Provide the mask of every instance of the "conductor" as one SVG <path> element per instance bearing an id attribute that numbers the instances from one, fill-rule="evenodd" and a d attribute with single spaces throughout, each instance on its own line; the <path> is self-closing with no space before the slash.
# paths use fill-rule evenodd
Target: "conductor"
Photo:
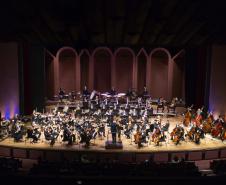
<path id="1" fill-rule="evenodd" d="M 114 119 L 111 124 L 111 129 L 112 139 L 112 143 L 114 143 L 115 145 L 116 141 L 117 127 L 116 121 Z"/>

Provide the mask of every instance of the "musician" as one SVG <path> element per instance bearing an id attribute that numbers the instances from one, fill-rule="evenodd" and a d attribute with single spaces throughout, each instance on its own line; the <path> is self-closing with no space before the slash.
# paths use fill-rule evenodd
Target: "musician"
<path id="1" fill-rule="evenodd" d="M 75 143 L 75 134 L 73 134 L 73 130 L 71 130 L 67 127 L 69 126 L 64 126 L 63 137 L 63 141 L 68 141 L 68 145 L 72 145 L 73 143 L 74 141 Z"/>
<path id="2" fill-rule="evenodd" d="M 132 90 L 133 89 L 129 88 L 126 94 L 126 96 L 130 98 L 132 95 Z"/>
<path id="3" fill-rule="evenodd" d="M 149 95 L 147 89 L 145 85 L 144 88 L 142 95 L 143 99 L 146 100 Z"/>
<path id="4" fill-rule="evenodd" d="M 116 91 L 114 87 L 112 87 L 109 93 L 109 95 L 113 96 L 116 95 Z"/>
<path id="5" fill-rule="evenodd" d="M 118 141 L 121 142 L 121 130 L 123 130 L 123 128 L 119 121 L 117 123 L 117 129 L 118 137 Z"/>
<path id="6" fill-rule="evenodd" d="M 134 135 L 135 143 L 136 144 L 138 144 L 138 148 L 141 148 L 142 146 L 142 134 L 139 127 L 137 127 L 136 134 Z"/>
<path id="7" fill-rule="evenodd" d="M 90 95 L 90 93 L 87 88 L 87 86 L 84 86 L 83 92 L 82 93 L 83 97 L 86 96 L 86 97 Z"/>
<path id="8" fill-rule="evenodd" d="M 159 112 L 159 109 L 162 109 L 162 112 L 164 112 L 164 101 L 163 97 L 159 97 L 158 99 L 157 106 L 157 112 Z"/>
<path id="9" fill-rule="evenodd" d="M 55 142 L 56 136 L 55 138 L 56 134 L 55 135 L 54 131 L 50 126 L 48 127 L 44 130 L 44 135 L 46 140 L 49 141 L 50 141 L 50 145 L 53 146 Z"/>
<path id="10" fill-rule="evenodd" d="M 83 147 L 89 147 L 90 143 L 91 138 L 92 140 L 92 135 L 91 128 L 86 128 L 82 129 L 82 130 L 80 134 L 81 139 L 80 143 L 85 143 L 85 146 Z"/>
<path id="11" fill-rule="evenodd" d="M 23 134 L 22 133 L 21 126 L 18 120 L 15 124 L 15 129 L 13 135 L 15 141 L 18 142 L 22 141 Z"/>
<path id="12" fill-rule="evenodd" d="M 64 97 L 65 93 L 62 88 L 60 88 L 59 93 L 59 98 L 61 102 L 62 102 L 62 101 Z"/>
<path id="13" fill-rule="evenodd" d="M 39 139 L 41 135 L 41 133 L 38 129 L 38 127 L 34 128 L 32 130 L 28 130 L 27 133 L 27 138 L 31 138 L 34 139 L 30 142 L 33 143 L 37 143 L 37 142 Z"/>
<path id="14" fill-rule="evenodd" d="M 111 125 L 110 129 L 111 128 L 112 139 L 112 143 L 116 143 L 116 139 L 117 129 L 117 124 L 115 120 L 115 118 L 111 123 L 110 127 Z"/>
<path id="15" fill-rule="evenodd" d="M 135 100 L 137 98 L 137 94 L 135 90 L 133 90 L 130 88 L 129 88 L 126 94 L 127 99 L 128 97 L 128 101 L 131 100 Z"/>
<path id="16" fill-rule="evenodd" d="M 199 126 L 201 125 L 202 121 L 202 112 L 203 108 L 199 109 L 198 109 L 196 113 L 195 122 L 196 126 L 200 127 Z"/>
<path id="17" fill-rule="evenodd" d="M 103 123 L 99 126 L 98 131 L 98 136 L 101 136 L 106 137 L 105 134 L 105 127 Z"/>

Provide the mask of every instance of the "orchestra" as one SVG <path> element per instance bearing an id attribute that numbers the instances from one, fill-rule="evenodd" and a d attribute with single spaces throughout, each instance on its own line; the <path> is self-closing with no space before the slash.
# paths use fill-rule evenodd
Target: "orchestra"
<path id="1" fill-rule="evenodd" d="M 182 122 L 177 124 L 173 130 L 169 131 L 170 124 L 169 120 L 163 123 L 162 119 L 164 115 L 164 108 L 168 114 L 170 109 L 177 107 L 178 98 L 174 98 L 171 102 L 167 103 L 161 96 L 157 101 L 153 101 L 149 95 L 146 88 L 141 96 L 137 96 L 130 88 L 126 94 L 122 93 L 117 94 L 113 86 L 109 93 L 102 94 L 96 91 L 89 92 L 86 86 L 85 86 L 81 96 L 76 105 L 72 110 L 69 103 L 64 103 L 63 110 L 56 106 L 51 112 L 45 112 L 41 113 L 34 110 L 32 116 L 28 119 L 32 124 L 25 127 L 24 118 L 20 116 L 16 116 L 10 120 L 3 119 L 0 123 L 0 139 L 8 137 L 13 137 L 15 142 L 20 142 L 24 139 L 31 139 L 31 143 L 38 143 L 42 137 L 52 146 L 60 140 L 61 144 L 67 142 L 67 145 L 80 144 L 84 144 L 84 147 L 90 147 L 90 142 L 98 137 L 102 139 L 111 139 L 113 144 L 122 143 L 122 136 L 129 140 L 140 148 L 145 144 L 158 146 L 163 142 L 167 143 L 169 137 L 176 146 L 186 139 L 197 144 L 199 144 L 206 134 L 223 141 L 226 139 L 226 122 L 225 117 L 221 116 L 215 120 L 211 111 L 204 114 L 204 108 L 197 109 L 197 111 L 192 111 L 192 106 L 188 108 L 186 112 L 182 115 L 183 119 Z M 65 92 L 60 87 L 59 96 L 59 100 L 62 101 Z M 136 96 L 136 101 L 130 101 Z M 157 104 L 156 108 L 152 107 Z M 125 100 L 129 97 L 128 101 Z"/>

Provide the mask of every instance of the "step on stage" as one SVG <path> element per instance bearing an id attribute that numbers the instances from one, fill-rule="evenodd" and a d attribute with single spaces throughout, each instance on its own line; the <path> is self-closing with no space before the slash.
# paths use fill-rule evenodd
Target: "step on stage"
<path id="1" fill-rule="evenodd" d="M 105 149 L 123 149 L 123 145 L 122 142 L 118 142 L 114 143 L 111 141 L 106 141 L 105 144 Z"/>
<path id="2" fill-rule="evenodd" d="M 154 155 L 154 160 L 159 161 L 166 161 L 171 159 L 175 155 L 183 157 L 189 160 L 213 159 L 220 158 L 226 158 L 226 141 L 222 142 L 221 140 L 214 138 L 208 134 L 206 135 L 204 139 L 201 139 L 200 144 L 196 144 L 188 140 L 182 141 L 177 146 L 170 140 L 169 133 L 165 142 L 161 142 L 159 146 L 157 146 L 152 142 L 144 143 L 142 147 L 139 148 L 137 144 L 134 143 L 134 137 L 128 140 L 124 134 L 121 135 L 121 139 L 122 143 L 118 143 L 115 145 L 111 143 L 111 134 L 107 135 L 107 132 L 105 137 L 101 138 L 97 137 L 95 140 L 91 140 L 90 146 L 88 148 L 78 142 L 70 146 L 58 139 L 52 147 L 48 141 L 47 143 L 43 137 L 38 142 L 33 144 L 28 140 L 24 138 L 24 142 L 14 142 L 13 138 L 7 138 L 0 142 L 0 156 L 5 156 L 21 158 L 25 158 L 36 159 L 41 156 L 43 158 L 50 160 L 57 158 L 69 158 L 73 159 L 75 156 L 83 154 L 89 155 L 91 157 L 99 157 L 100 159 L 111 158 L 119 158 L 123 160 L 130 160 L 135 161 L 146 159 L 153 155 Z M 183 116 L 176 116 L 174 117 L 163 117 L 162 121 L 166 122 L 168 119 L 170 123 L 169 132 L 170 133 L 172 131 L 176 124 L 181 123 L 183 119 Z M 152 123 L 155 117 L 151 118 Z M 185 127 L 185 133 L 188 128 Z"/>

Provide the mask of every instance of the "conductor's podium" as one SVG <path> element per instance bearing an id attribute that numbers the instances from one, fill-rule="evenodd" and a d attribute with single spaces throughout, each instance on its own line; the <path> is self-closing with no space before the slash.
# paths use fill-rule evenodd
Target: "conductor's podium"
<path id="1" fill-rule="evenodd" d="M 123 146 L 122 142 L 118 142 L 114 143 L 111 141 L 106 141 L 105 144 L 105 149 L 122 149 L 123 147 Z"/>

